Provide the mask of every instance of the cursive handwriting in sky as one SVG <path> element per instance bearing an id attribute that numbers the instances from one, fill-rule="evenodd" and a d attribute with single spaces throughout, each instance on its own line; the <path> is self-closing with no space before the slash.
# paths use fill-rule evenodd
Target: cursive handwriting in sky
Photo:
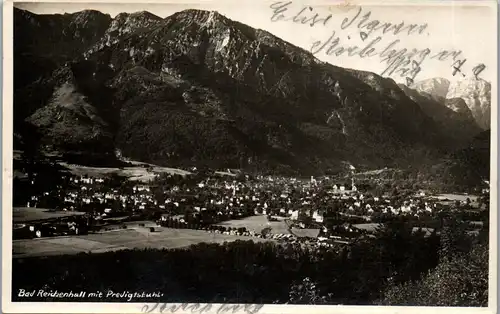
<path id="1" fill-rule="evenodd" d="M 374 14 L 371 7 L 366 8 L 360 5 L 354 5 L 346 4 L 341 6 L 343 14 L 333 13 L 330 7 L 314 7 L 310 5 L 294 5 L 294 1 L 275 1 L 269 7 L 272 12 L 270 20 L 274 22 L 289 23 L 310 27 L 312 34 L 317 29 L 328 29 L 330 33 L 324 37 L 318 36 L 312 39 L 309 51 L 321 59 L 326 59 L 332 63 L 339 65 L 343 61 L 351 63 L 349 59 L 365 64 L 367 68 L 380 68 L 376 72 L 383 76 L 388 76 L 398 81 L 404 80 L 408 85 L 412 84 L 427 67 L 440 68 L 439 76 L 451 76 L 459 78 L 473 77 L 481 79 L 487 67 L 484 62 L 477 59 L 471 63 L 461 47 L 454 42 L 448 42 L 445 37 L 438 41 L 425 17 L 411 21 L 404 19 L 405 15 L 395 17 L 382 14 Z M 394 7 L 384 9 L 390 12 Z M 453 32 L 447 36 L 453 38 Z M 437 8 L 438 11 L 443 12 L 442 8 Z M 456 31 L 454 28 L 448 31 Z"/>
<path id="2" fill-rule="evenodd" d="M 183 313 L 202 314 L 206 313 L 225 314 L 256 314 L 265 306 L 262 304 L 212 304 L 208 303 L 204 304 L 196 303 L 185 303 L 181 304 L 165 303 L 158 303 L 154 304 L 146 304 L 141 307 L 141 313 L 157 313 L 166 314 Z"/>
<path id="3" fill-rule="evenodd" d="M 478 77 L 492 82 L 496 65 L 495 10 L 488 6 L 465 6 L 447 0 L 446 5 L 432 5 L 428 1 L 416 6 L 414 1 L 406 5 L 358 5 L 347 2 L 331 1 L 331 5 L 305 5 L 303 1 L 244 1 L 236 3 L 217 1 L 192 4 L 124 4 L 116 5 L 97 3 L 34 3 L 16 4 L 17 7 L 24 8 L 36 13 L 57 13 L 74 12 L 86 9 L 95 9 L 113 16 L 121 12 L 133 12 L 145 10 L 162 17 L 166 17 L 178 11 L 189 8 L 215 10 L 230 18 L 257 28 L 263 29 L 289 42 L 313 53 L 318 59 L 338 66 L 374 72 L 383 76 L 388 76 L 401 83 L 408 83 L 434 77 L 443 77 L 451 80 Z"/>

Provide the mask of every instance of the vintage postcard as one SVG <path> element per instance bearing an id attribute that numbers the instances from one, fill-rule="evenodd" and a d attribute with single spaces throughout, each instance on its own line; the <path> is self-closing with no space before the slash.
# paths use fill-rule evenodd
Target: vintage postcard
<path id="1" fill-rule="evenodd" d="M 342 313 L 460 312 L 497 313 L 497 6 L 493 1 L 213 1 L 124 2 L 6 1 L 3 12 L 3 211 L 2 310 L 6 313 Z"/>

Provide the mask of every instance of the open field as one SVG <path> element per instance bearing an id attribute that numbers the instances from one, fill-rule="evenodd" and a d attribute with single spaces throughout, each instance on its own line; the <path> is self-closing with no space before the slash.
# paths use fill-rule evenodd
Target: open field
<path id="1" fill-rule="evenodd" d="M 360 224 L 354 224 L 353 227 L 354 227 L 361 230 L 365 230 L 369 232 L 375 232 L 376 228 L 380 226 L 382 224 L 376 223 L 364 223 Z"/>
<path id="2" fill-rule="evenodd" d="M 477 206 L 478 204 L 478 196 L 474 195 L 456 194 L 440 194 L 433 197 L 443 202 L 452 202 L 459 201 L 464 202 L 469 198 L 472 206 Z"/>
<path id="3" fill-rule="evenodd" d="M 85 214 L 84 212 L 70 211 L 56 211 L 48 209 L 36 208 L 31 208 L 23 207 L 19 208 L 13 207 L 13 222 L 16 223 L 45 220 L 61 218 L 75 216 L 80 216 Z"/>
<path id="4" fill-rule="evenodd" d="M 319 234 L 320 229 L 307 229 L 293 228 L 291 233 L 298 237 L 302 237 L 317 238 Z"/>
<path id="5" fill-rule="evenodd" d="M 263 228 L 272 227 L 272 233 L 280 234 L 279 233 L 285 234 L 289 233 L 287 225 L 284 220 L 276 221 L 268 221 L 266 215 L 258 215 L 244 218 L 225 221 L 217 224 L 216 225 L 234 228 L 244 227 L 248 230 L 260 233 Z"/>
<path id="6" fill-rule="evenodd" d="M 182 175 L 187 175 L 191 173 L 181 169 L 163 167 L 136 162 L 134 164 L 137 166 L 120 168 L 108 167 L 89 167 L 62 162 L 59 164 L 70 170 L 68 171 L 75 175 L 85 175 L 98 177 L 104 175 L 116 174 L 127 178 L 132 181 L 148 182 L 154 179 L 156 174 L 166 173 Z"/>
<path id="7" fill-rule="evenodd" d="M 132 229 L 124 229 L 89 235 L 19 240 L 13 240 L 13 258 L 70 254 L 75 254 L 83 252 L 87 252 L 98 253 L 103 252 L 137 248 L 141 249 L 146 248 L 168 249 L 185 247 L 195 244 L 204 242 L 213 243 L 220 243 L 241 240 L 266 241 L 262 239 L 239 236 L 208 233 L 204 231 L 185 229 L 174 229 L 159 227 L 155 226 L 156 232 L 150 232 L 148 227 L 139 227 Z"/>
<path id="8" fill-rule="evenodd" d="M 355 176 L 359 177 L 366 176 L 379 176 L 385 173 L 389 173 L 400 172 L 401 170 L 390 168 L 385 168 L 383 169 L 378 169 L 361 172 L 355 173 Z"/>
<path id="9" fill-rule="evenodd" d="M 310 237 L 317 237 L 320 229 L 302 229 L 294 228 L 292 233 L 289 230 L 288 225 L 285 219 L 281 218 L 277 221 L 268 221 L 266 215 L 258 215 L 244 218 L 226 221 L 218 224 L 217 225 L 234 228 L 244 227 L 248 230 L 260 233 L 264 228 L 269 227 L 271 228 L 271 233 L 275 234 L 295 234 L 296 236 L 303 237 L 307 236 Z"/>
<path id="10" fill-rule="evenodd" d="M 61 166 L 65 168 L 71 173 L 78 176 L 85 175 L 97 177 L 106 175 L 115 174 L 125 177 L 132 181 L 148 182 L 154 179 L 156 174 L 168 173 L 182 175 L 189 175 L 191 172 L 181 169 L 160 166 L 152 164 L 136 161 L 125 160 L 130 166 L 121 168 L 117 167 L 93 167 L 74 164 L 69 163 L 57 160 L 57 163 Z M 13 150 L 13 159 L 18 160 L 22 159 L 23 150 Z M 59 158 L 61 155 L 56 152 L 50 153 L 46 152 L 43 154 L 47 157 L 54 157 Z"/>

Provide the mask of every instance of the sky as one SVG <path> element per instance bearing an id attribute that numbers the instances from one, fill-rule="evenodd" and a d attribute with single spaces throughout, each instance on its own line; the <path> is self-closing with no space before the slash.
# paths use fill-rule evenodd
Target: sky
<path id="1" fill-rule="evenodd" d="M 186 9 L 215 10 L 229 18 L 256 28 L 263 29 L 293 44 L 313 52 L 318 59 L 338 66 L 373 72 L 393 79 L 400 84 L 410 82 L 407 78 L 417 81 L 440 76 L 451 81 L 478 77 L 491 82 L 495 80 L 496 62 L 496 14 L 493 1 L 475 1 L 475 5 L 460 5 L 435 1 L 431 3 L 422 1 L 407 2 L 403 5 L 384 1 L 385 5 L 375 5 L 372 1 L 363 5 L 351 4 L 347 2 L 331 1 L 329 5 L 315 3 L 305 7 L 304 2 L 282 1 L 204 1 L 200 0 L 194 4 L 180 2 L 172 3 L 141 4 L 72 3 L 16 3 L 15 6 L 38 14 L 71 13 L 87 9 L 94 9 L 113 16 L 122 12 L 148 11 L 161 17 L 166 17 L 176 12 Z M 401 25 L 399 33 L 394 25 Z M 338 37 L 336 47 L 334 41 Z M 398 54 L 403 57 L 398 60 Z M 304 25 L 301 20 L 307 21 Z"/>

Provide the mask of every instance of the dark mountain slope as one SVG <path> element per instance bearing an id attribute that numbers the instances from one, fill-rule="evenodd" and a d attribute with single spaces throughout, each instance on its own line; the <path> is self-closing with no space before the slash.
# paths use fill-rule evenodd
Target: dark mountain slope
<path id="1" fill-rule="evenodd" d="M 71 14 L 39 15 L 26 11 L 14 8 L 14 112 L 14 125 L 23 125 L 25 119 L 49 102 L 56 88 L 61 86 L 68 78 L 67 67 L 59 68 L 65 64 L 81 57 L 86 48 L 99 40 L 111 23 L 111 17 L 98 11 L 88 10 Z M 17 133 L 15 126 L 13 131 Z"/>
<path id="2" fill-rule="evenodd" d="M 487 186 L 484 181 L 490 181 L 490 149 L 491 131 L 487 130 L 480 133 L 471 140 L 468 145 L 453 152 L 452 156 L 445 161 L 434 166 L 432 170 L 433 174 L 432 179 L 437 182 L 449 187 L 453 187 L 453 190 L 466 189 L 463 191 L 468 191 L 472 188 L 483 187 Z"/>
<path id="3" fill-rule="evenodd" d="M 45 105 L 37 109 L 26 120 L 42 130 L 44 144 L 49 144 L 57 149 L 72 150 L 87 150 L 106 153 L 113 147 L 113 132 L 117 129 L 118 121 L 116 117 L 116 108 L 112 108 L 112 90 L 104 85 L 104 81 L 110 78 L 110 72 L 108 68 L 100 68 L 89 62 L 74 63 L 69 66 L 59 69 L 55 74 L 52 81 L 47 82 L 48 87 L 53 90 Z"/>
<path id="4" fill-rule="evenodd" d="M 99 40 L 109 26 L 112 20 L 110 16 L 94 10 L 87 10 L 71 14 L 39 15 L 26 11 L 14 8 L 14 49 L 15 85 L 16 89 L 22 87 L 51 72 L 56 67 L 81 56 L 85 49 Z"/>
<path id="5" fill-rule="evenodd" d="M 479 134 L 482 130 L 477 124 L 471 112 L 465 103 L 463 99 L 458 98 L 450 99 L 441 98 L 409 88 L 404 85 L 399 85 L 406 95 L 419 105 L 423 112 L 433 119 L 445 134 L 454 140 L 447 142 L 456 146 L 467 144 L 475 136 Z"/>
<path id="6" fill-rule="evenodd" d="M 365 152 L 371 150 L 373 154 L 380 150 L 373 143 L 383 146 L 387 141 L 393 148 L 403 144 L 414 145 L 419 142 L 427 144 L 435 138 L 432 121 L 419 110 L 417 105 L 406 97 L 406 104 L 400 105 L 343 69 L 318 62 L 313 56 L 262 31 L 256 31 L 227 19 L 217 13 L 198 11 L 184 11 L 165 20 L 162 26 L 149 33 L 132 35 L 105 51 L 100 51 L 92 57 L 100 62 L 109 63 L 117 72 L 131 64 L 143 66 L 153 73 L 165 73 L 213 89 L 231 102 L 232 115 L 242 108 L 253 115 L 257 114 L 281 124 L 308 130 L 325 127 L 341 142 L 346 140 L 358 147 L 366 146 Z M 348 117 L 342 127 L 343 116 Z M 384 150 L 386 155 L 391 150 Z"/>

